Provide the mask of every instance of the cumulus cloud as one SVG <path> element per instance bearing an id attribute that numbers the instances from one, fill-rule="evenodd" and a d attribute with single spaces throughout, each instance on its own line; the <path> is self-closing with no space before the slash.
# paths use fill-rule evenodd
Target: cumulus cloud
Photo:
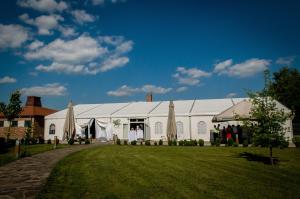
<path id="1" fill-rule="evenodd" d="M 53 83 L 51 84 L 46 84 L 42 86 L 36 86 L 25 88 L 23 88 L 19 91 L 24 95 L 28 95 L 27 96 L 31 95 L 42 96 L 61 96 L 65 95 L 67 91 L 66 87 L 58 83 Z"/>
<path id="2" fill-rule="evenodd" d="M 177 91 L 178 93 L 186 91 L 188 88 L 189 87 L 184 86 L 182 87 L 180 87 L 176 89 L 176 93 Z"/>
<path id="3" fill-rule="evenodd" d="M 61 16 L 56 14 L 48 15 L 42 15 L 34 19 L 30 18 L 28 14 L 26 13 L 19 16 L 20 19 L 27 24 L 34 26 L 36 26 L 38 29 L 38 34 L 43 35 L 49 35 L 53 34 L 52 30 L 55 29 L 57 29 L 59 27 L 59 23 L 60 21 L 64 21 L 64 18 Z"/>
<path id="4" fill-rule="evenodd" d="M 64 37 L 74 36 L 78 35 L 78 34 L 74 28 L 60 25 L 58 28 L 58 29 L 62 34 Z"/>
<path id="5" fill-rule="evenodd" d="M 294 62 L 295 58 L 295 56 L 289 56 L 287 57 L 280 57 L 276 60 L 276 64 L 281 65 L 289 66 Z"/>
<path id="6" fill-rule="evenodd" d="M 232 60 L 231 59 L 215 64 L 214 72 L 218 73 L 220 75 L 224 75 L 242 77 L 247 77 L 252 76 L 263 71 L 267 69 L 271 62 L 270 60 L 253 58 L 237 64 L 233 64 Z"/>
<path id="7" fill-rule="evenodd" d="M 47 60 L 51 62 L 48 66 L 43 64 L 37 66 L 35 70 L 46 72 L 53 72 L 71 74 L 95 74 L 108 71 L 117 68 L 122 67 L 128 63 L 129 59 L 125 54 L 132 50 L 133 41 L 127 41 L 123 38 L 116 42 L 111 37 L 113 44 L 108 44 L 99 38 L 93 38 L 87 35 L 82 35 L 74 39 L 69 40 L 57 39 L 42 47 L 37 50 L 30 50 L 24 54 L 25 58 L 28 60 Z"/>
<path id="8" fill-rule="evenodd" d="M 212 74 L 208 72 L 206 72 L 197 68 L 188 68 L 190 69 L 183 67 L 177 67 L 176 72 L 173 76 L 177 80 L 179 84 L 193 86 L 191 85 L 196 85 L 200 83 L 200 78 L 204 77 L 208 77 Z"/>
<path id="9" fill-rule="evenodd" d="M 64 1 L 48 0 L 18 0 L 16 4 L 22 7 L 29 8 L 42 12 L 46 12 L 50 13 L 55 12 L 60 12 L 68 8 L 68 6 Z"/>
<path id="10" fill-rule="evenodd" d="M 106 1 L 104 0 L 92 0 L 92 4 L 95 5 L 103 5 Z M 107 0 L 108 3 L 109 2 L 113 3 L 122 2 L 126 2 L 126 0 Z"/>
<path id="11" fill-rule="evenodd" d="M 171 88 L 166 88 L 158 86 L 152 85 L 147 84 L 139 88 L 135 88 L 125 85 L 122 86 L 116 90 L 112 91 L 108 91 L 107 94 L 107 95 L 120 97 L 123 96 L 130 96 L 136 93 L 141 92 L 147 92 L 145 93 L 151 92 L 157 94 L 164 94 L 169 92 L 173 89 Z"/>
<path id="12" fill-rule="evenodd" d="M 6 25 L 0 24 L 0 49 L 10 48 L 14 48 L 21 47 L 23 43 L 27 41 L 29 39 L 29 35 L 27 29 L 26 29 L 22 26 L 14 24 Z"/>
<path id="13" fill-rule="evenodd" d="M 84 10 L 75 10 L 70 13 L 74 16 L 76 22 L 80 24 L 82 24 L 88 22 L 94 22 L 96 18 L 97 17 L 92 16 L 94 15 L 89 14 Z"/>
<path id="14" fill-rule="evenodd" d="M 9 76 L 5 76 L 1 78 L 0 79 L 0 84 L 13 83 L 15 83 L 17 80 L 14 78 Z"/>
<path id="15" fill-rule="evenodd" d="M 35 50 L 43 46 L 44 46 L 44 42 L 37 40 L 34 41 L 26 47 L 31 50 Z"/>

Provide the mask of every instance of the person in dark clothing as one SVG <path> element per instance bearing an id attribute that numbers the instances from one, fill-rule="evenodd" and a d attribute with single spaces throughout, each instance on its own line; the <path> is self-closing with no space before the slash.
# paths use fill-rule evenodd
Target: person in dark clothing
<path id="1" fill-rule="evenodd" d="M 242 137 L 243 133 L 242 129 L 240 125 L 237 125 L 238 136 L 239 142 L 240 143 L 244 142 L 243 141 L 243 135 Z"/>
<path id="2" fill-rule="evenodd" d="M 224 125 L 223 127 L 221 135 L 222 133 L 222 143 L 226 144 L 227 143 L 226 140 L 226 129 Z"/>

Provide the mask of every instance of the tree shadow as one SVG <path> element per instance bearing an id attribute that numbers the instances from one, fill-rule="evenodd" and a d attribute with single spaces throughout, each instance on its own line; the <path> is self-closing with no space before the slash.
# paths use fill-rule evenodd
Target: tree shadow
<path id="1" fill-rule="evenodd" d="M 252 161 L 261 162 L 268 165 L 271 165 L 270 158 L 267 156 L 260 155 L 258 154 L 254 154 L 246 152 L 242 153 L 240 153 L 239 156 L 248 160 L 248 161 Z M 273 156 L 273 161 L 274 165 L 278 164 L 279 162 L 278 158 L 274 157 Z"/>

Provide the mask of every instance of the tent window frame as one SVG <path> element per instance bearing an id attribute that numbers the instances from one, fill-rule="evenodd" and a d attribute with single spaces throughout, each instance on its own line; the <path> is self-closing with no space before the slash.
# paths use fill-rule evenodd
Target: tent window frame
<path id="1" fill-rule="evenodd" d="M 184 130 L 183 126 L 184 128 L 183 122 L 179 121 L 177 121 L 176 124 L 177 134 L 179 134 L 183 135 L 184 134 Z"/>
<path id="2" fill-rule="evenodd" d="M 205 121 L 199 121 L 197 124 L 198 135 L 205 135 L 207 132 L 207 125 Z"/>
<path id="3" fill-rule="evenodd" d="M 55 133 L 55 124 L 51 123 L 49 127 L 49 133 L 50 135 L 54 135 Z"/>
<path id="4" fill-rule="evenodd" d="M 157 135 L 161 135 L 162 133 L 162 128 L 163 130 L 162 126 L 163 128 L 162 122 L 156 122 L 155 125 L 155 134 Z"/>

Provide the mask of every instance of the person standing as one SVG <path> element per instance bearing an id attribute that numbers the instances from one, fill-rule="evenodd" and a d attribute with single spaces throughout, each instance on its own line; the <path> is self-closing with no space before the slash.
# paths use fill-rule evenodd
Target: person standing
<path id="1" fill-rule="evenodd" d="M 232 125 L 232 129 L 234 137 L 233 135 L 233 137 L 236 143 L 239 144 L 238 135 L 238 130 L 236 126 L 234 125 Z"/>
<path id="2" fill-rule="evenodd" d="M 136 140 L 136 132 L 133 127 L 132 127 L 128 134 L 128 139 L 129 143 L 132 141 Z"/>
<path id="3" fill-rule="evenodd" d="M 138 124 L 136 131 L 137 137 L 138 142 L 139 141 L 142 141 L 144 137 L 144 135 L 143 131 Z"/>

